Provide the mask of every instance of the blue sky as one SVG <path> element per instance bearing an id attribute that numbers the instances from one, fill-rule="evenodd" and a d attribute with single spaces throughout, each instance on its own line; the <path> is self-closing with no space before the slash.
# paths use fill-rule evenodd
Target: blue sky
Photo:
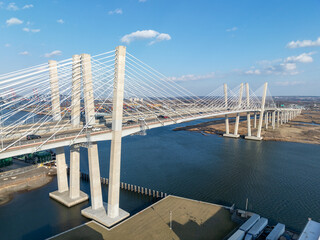
<path id="1" fill-rule="evenodd" d="M 5 73 L 46 62 L 50 59 L 62 60 L 70 57 L 74 54 L 89 53 L 94 55 L 114 49 L 118 45 L 126 45 L 129 52 L 196 94 L 203 95 L 220 86 L 225 82 L 234 87 L 242 82 L 248 82 L 254 88 L 260 87 L 265 81 L 269 82 L 270 91 L 274 95 L 320 95 L 320 0 L 301 1 L 289 0 L 270 0 L 266 1 L 250 0 L 226 0 L 222 1 L 206 0 L 191 1 L 183 0 L 117 0 L 112 1 L 104 0 L 69 0 L 10 1 L 0 0 L 0 74 Z"/>

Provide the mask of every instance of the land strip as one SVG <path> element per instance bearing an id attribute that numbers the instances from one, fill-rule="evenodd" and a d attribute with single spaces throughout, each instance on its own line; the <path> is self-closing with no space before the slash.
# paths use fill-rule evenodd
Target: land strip
<path id="1" fill-rule="evenodd" d="M 303 111 L 301 115 L 297 116 L 296 118 L 289 122 L 280 126 L 281 127 L 273 129 L 270 122 L 267 129 L 265 128 L 265 124 L 263 124 L 263 129 L 262 134 L 263 140 L 270 141 L 278 141 L 293 142 L 313 144 L 320 144 L 320 111 Z M 212 134 L 223 135 L 225 132 L 225 125 L 224 120 L 215 120 L 207 122 L 189 126 L 183 127 L 179 127 L 173 130 L 178 131 L 184 130 L 198 132 L 205 134 Z M 239 125 L 239 134 L 243 137 L 247 135 L 247 121 L 241 121 Z M 251 123 L 252 135 L 255 135 L 257 130 L 253 128 L 253 119 L 251 119 Z M 230 123 L 230 133 L 234 132 L 234 124 Z M 244 115 L 242 115 L 242 120 L 246 119 Z"/>
<path id="2" fill-rule="evenodd" d="M 30 191 L 37 188 L 41 187 L 47 184 L 52 181 L 53 177 L 56 173 L 57 170 L 44 167 L 36 167 L 34 168 L 27 167 L 25 171 L 21 167 L 19 170 L 21 171 L 14 170 L 7 172 L 1 174 L 0 179 L 0 205 L 4 204 L 8 202 L 13 198 L 13 194 L 18 192 L 25 191 Z"/>

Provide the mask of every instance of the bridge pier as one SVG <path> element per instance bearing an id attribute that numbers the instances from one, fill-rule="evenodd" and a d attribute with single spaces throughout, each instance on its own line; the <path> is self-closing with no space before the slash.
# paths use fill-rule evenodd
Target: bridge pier
<path id="1" fill-rule="evenodd" d="M 88 147 L 89 172 L 91 202 L 91 206 L 81 210 L 81 214 L 86 217 L 94 220 L 106 226 L 108 222 L 106 211 L 107 204 L 103 202 L 101 186 L 99 161 L 98 147 L 96 142 L 92 142 Z"/>
<path id="2" fill-rule="evenodd" d="M 267 110 L 265 117 L 265 128 L 267 131 L 268 127 L 269 117 L 269 113 Z"/>
<path id="3" fill-rule="evenodd" d="M 273 111 L 272 114 L 272 127 L 274 131 L 275 128 L 275 111 Z"/>
<path id="4" fill-rule="evenodd" d="M 226 133 L 224 134 L 228 135 L 229 133 L 229 121 L 227 113 L 225 116 L 225 121 Z"/>
<path id="5" fill-rule="evenodd" d="M 65 162 L 65 156 L 63 147 L 57 149 L 56 161 L 57 165 L 58 191 L 53 192 L 48 195 L 57 201 L 62 204 L 68 207 L 71 207 L 87 200 L 88 200 L 88 195 L 80 190 L 80 158 L 79 147 L 71 146 L 70 157 L 70 189 L 68 189 L 67 172 L 67 166 Z"/>
<path id="6" fill-rule="evenodd" d="M 259 119 L 259 123 L 257 131 L 257 136 L 244 137 L 247 139 L 254 140 L 262 140 L 261 134 L 262 128 L 263 123 L 265 102 L 267 90 L 267 81 L 264 85 L 264 88 L 262 98 L 260 114 Z"/>
<path id="7" fill-rule="evenodd" d="M 257 114 L 258 113 L 254 112 L 254 129 L 258 128 L 257 127 Z"/>
<path id="8" fill-rule="evenodd" d="M 277 125 L 278 129 L 279 127 L 280 123 L 279 125 L 280 121 L 280 113 L 281 112 L 277 111 Z"/>

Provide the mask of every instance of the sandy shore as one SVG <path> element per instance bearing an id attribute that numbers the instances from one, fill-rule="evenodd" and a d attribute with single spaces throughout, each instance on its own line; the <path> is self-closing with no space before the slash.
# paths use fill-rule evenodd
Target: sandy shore
<path id="1" fill-rule="evenodd" d="M 320 111 L 303 111 L 301 115 L 297 117 L 290 122 L 282 125 L 278 128 L 272 129 L 271 123 L 269 123 L 268 129 L 266 129 L 264 124 L 262 134 L 263 140 L 270 141 L 280 141 L 293 142 L 313 144 L 320 144 Z M 183 130 L 199 132 L 206 134 L 213 134 L 222 135 L 225 131 L 225 125 L 224 120 L 215 120 L 195 125 L 191 125 L 186 127 L 175 128 L 176 131 Z M 239 133 L 243 138 L 247 133 L 247 121 L 241 121 L 239 125 Z M 234 119 L 230 119 L 230 133 L 234 132 Z M 252 135 L 256 135 L 257 130 L 252 128 Z M 245 115 L 242 115 L 242 119 L 246 119 Z M 251 126 L 253 126 L 253 120 L 251 120 Z"/>
<path id="2" fill-rule="evenodd" d="M 40 167 L 31 170 L 27 172 L 25 172 L 14 174 L 8 177 L 4 177 L 0 178 L 0 205 L 7 203 L 13 198 L 14 193 L 26 191 L 30 191 L 36 189 L 45 185 L 52 181 L 53 178 L 56 173 L 56 169 L 49 169 L 45 167 Z"/>

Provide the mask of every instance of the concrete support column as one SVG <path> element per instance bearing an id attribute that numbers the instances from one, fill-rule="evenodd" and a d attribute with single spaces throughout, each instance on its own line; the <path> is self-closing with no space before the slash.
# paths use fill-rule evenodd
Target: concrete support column
<path id="1" fill-rule="evenodd" d="M 248 112 L 247 115 L 247 136 L 251 136 L 251 123 L 250 112 Z M 246 95 L 247 107 L 249 110 L 250 106 L 249 90 L 249 85 L 250 84 L 246 83 Z"/>
<path id="2" fill-rule="evenodd" d="M 238 113 L 237 112 L 235 124 L 234 135 L 235 136 L 237 137 L 238 135 L 238 131 L 240 118 L 240 114 Z M 243 83 L 241 83 L 240 86 L 239 92 L 239 96 L 238 105 L 240 109 L 242 101 L 243 87 Z"/>
<path id="3" fill-rule="evenodd" d="M 280 124 L 283 125 L 283 119 L 284 115 L 283 117 L 283 111 L 281 111 L 281 115 Z"/>
<path id="4" fill-rule="evenodd" d="M 69 196 L 71 199 L 75 199 L 79 197 L 80 197 L 80 147 L 72 146 L 71 145 L 70 152 L 70 187 Z"/>
<path id="5" fill-rule="evenodd" d="M 268 86 L 267 81 L 264 85 L 264 90 L 262 98 L 261 109 L 258 128 L 257 134 L 257 138 L 260 139 L 261 139 L 261 132 L 262 128 L 263 118 L 265 103 L 267 88 L 267 84 Z"/>
<path id="6" fill-rule="evenodd" d="M 67 171 L 67 167 L 65 159 L 64 147 L 58 147 L 60 148 L 56 148 L 56 160 L 57 174 L 58 192 L 61 193 L 63 192 L 68 191 L 68 186 Z"/>
<path id="7" fill-rule="evenodd" d="M 120 177 L 121 155 L 122 126 L 123 108 L 124 88 L 125 66 L 126 49 L 123 45 L 116 48 L 115 76 L 114 80 L 113 99 L 112 126 L 112 135 L 110 157 L 109 185 L 108 194 L 108 208 L 107 213 L 109 218 L 115 218 L 119 216 L 119 208 L 120 186 Z"/>
<path id="8" fill-rule="evenodd" d="M 52 113 L 53 119 L 54 121 L 58 121 L 61 120 L 60 100 L 59 89 L 59 83 L 57 66 L 57 62 L 52 60 L 49 60 L 49 73 L 50 79 L 51 97 Z"/>
<path id="9" fill-rule="evenodd" d="M 273 111 L 272 114 L 272 128 L 275 129 L 275 111 Z"/>
<path id="10" fill-rule="evenodd" d="M 86 124 L 89 125 L 94 125 L 95 123 L 95 116 L 94 99 L 92 82 L 91 61 L 91 56 L 88 54 L 82 54 L 81 56 L 82 72 L 84 91 L 85 112 Z"/>
<path id="11" fill-rule="evenodd" d="M 258 113 L 254 112 L 254 126 L 255 130 L 257 126 L 257 114 Z"/>
<path id="12" fill-rule="evenodd" d="M 228 116 L 226 113 L 225 118 L 226 132 L 226 134 L 229 134 L 229 121 Z"/>
<path id="13" fill-rule="evenodd" d="M 225 103 L 225 107 L 227 111 L 228 108 L 228 99 L 227 88 L 227 84 L 224 84 L 224 91 Z M 229 121 L 227 113 L 225 116 L 225 120 L 226 134 L 229 134 Z"/>
<path id="14" fill-rule="evenodd" d="M 268 129 L 269 116 L 269 112 L 266 112 L 265 119 L 265 128 Z"/>
<path id="15" fill-rule="evenodd" d="M 72 103 L 71 114 L 71 122 L 74 127 L 76 127 L 80 125 L 80 105 L 81 85 L 81 60 L 79 55 L 75 55 L 73 56 L 72 73 L 72 100 L 71 105 Z"/>
<path id="16" fill-rule="evenodd" d="M 89 171 L 90 184 L 91 200 L 91 207 L 94 211 L 98 209 L 103 208 L 103 202 L 101 189 L 100 174 L 99 160 L 97 143 L 91 143 L 89 147 L 88 148 Z"/>
<path id="17" fill-rule="evenodd" d="M 279 125 L 280 121 L 280 113 L 281 112 L 277 111 L 277 125 L 278 129 L 279 127 L 280 123 Z"/>

